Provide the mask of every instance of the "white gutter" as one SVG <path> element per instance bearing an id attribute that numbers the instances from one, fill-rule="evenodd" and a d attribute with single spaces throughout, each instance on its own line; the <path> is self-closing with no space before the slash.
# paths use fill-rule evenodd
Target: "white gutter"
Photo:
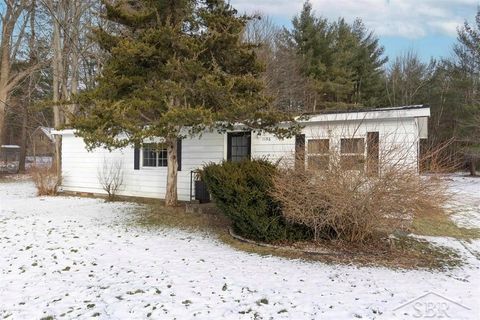
<path id="1" fill-rule="evenodd" d="M 331 113 L 319 114 L 308 116 L 306 120 L 298 120 L 302 123 L 321 122 L 346 121 L 359 121 L 368 120 L 391 119 L 413 118 L 430 117 L 430 107 L 418 107 L 416 108 L 403 109 L 399 108 L 353 112 L 337 113 Z"/>

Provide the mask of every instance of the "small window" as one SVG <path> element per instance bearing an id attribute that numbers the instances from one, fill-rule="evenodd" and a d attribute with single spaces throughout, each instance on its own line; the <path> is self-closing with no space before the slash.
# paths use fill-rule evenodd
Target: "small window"
<path id="1" fill-rule="evenodd" d="M 315 170 L 326 170 L 329 168 L 330 158 L 330 143 L 329 139 L 311 139 L 313 140 L 308 140 L 307 157 L 308 168 Z"/>
<path id="2" fill-rule="evenodd" d="M 363 138 L 353 138 L 349 139 L 341 139 L 341 164 L 342 168 L 349 170 L 356 170 L 363 171 L 365 162 L 365 142 Z"/>
<path id="3" fill-rule="evenodd" d="M 250 159 L 251 149 L 251 132 L 242 132 L 238 133 L 228 133 L 228 143 L 227 160 L 234 162 L 239 162 L 246 159 Z"/>
<path id="4" fill-rule="evenodd" d="M 167 149 L 160 146 L 156 144 L 145 144 L 143 147 L 143 167 L 167 167 L 168 163 L 167 158 Z"/>

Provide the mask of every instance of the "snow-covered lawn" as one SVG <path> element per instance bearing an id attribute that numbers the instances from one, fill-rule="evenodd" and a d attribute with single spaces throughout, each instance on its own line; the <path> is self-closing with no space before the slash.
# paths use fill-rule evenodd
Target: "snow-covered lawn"
<path id="1" fill-rule="evenodd" d="M 454 200 L 452 204 L 457 214 L 454 214 L 453 219 L 459 226 L 467 228 L 480 228 L 480 178 L 463 177 L 457 175 L 449 178 L 450 189 L 454 194 Z"/>
<path id="2" fill-rule="evenodd" d="M 64 197 L 38 198 L 30 181 L 0 183 L 0 317 L 15 319 L 39 319 L 43 317 L 65 318 L 136 319 L 272 319 L 394 319 L 394 313 L 399 319 L 418 318 L 419 311 L 410 305 L 394 312 L 399 306 L 428 293 L 415 307 L 421 309 L 428 302 L 448 307 L 447 314 L 454 319 L 479 319 L 478 306 L 480 299 L 480 262 L 475 256 L 480 250 L 480 240 L 461 243 L 454 239 L 436 238 L 432 240 L 457 249 L 463 256 L 467 265 L 449 272 L 414 271 L 398 271 L 382 268 L 331 265 L 269 256 L 264 257 L 235 250 L 209 236 L 170 229 L 149 231 L 131 227 L 124 221 L 141 209 L 138 205 L 122 203 L 105 203 L 101 200 Z M 480 180 L 458 178 L 452 181 L 452 187 L 464 193 L 455 200 L 470 208 L 467 219 L 480 219 L 479 202 L 467 202 L 479 200 Z M 441 295 L 470 309 L 466 309 L 437 295 Z"/>

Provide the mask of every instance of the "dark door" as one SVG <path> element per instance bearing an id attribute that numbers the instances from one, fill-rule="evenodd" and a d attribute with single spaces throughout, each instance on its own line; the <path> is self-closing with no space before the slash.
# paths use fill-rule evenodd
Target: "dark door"
<path id="1" fill-rule="evenodd" d="M 372 176 L 377 176 L 379 172 L 379 132 L 368 132 L 367 135 L 367 173 Z"/>
<path id="2" fill-rule="evenodd" d="M 227 160 L 234 162 L 239 162 L 246 159 L 250 159 L 251 155 L 251 132 L 237 132 L 233 133 L 228 133 L 227 140 Z"/>

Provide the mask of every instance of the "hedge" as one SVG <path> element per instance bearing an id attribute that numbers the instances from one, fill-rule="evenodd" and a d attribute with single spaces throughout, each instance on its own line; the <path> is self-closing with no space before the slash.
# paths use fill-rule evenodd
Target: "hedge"
<path id="1" fill-rule="evenodd" d="M 209 164 L 202 171 L 201 175 L 210 193 L 220 210 L 231 219 L 235 232 L 247 238 L 264 242 L 304 240 L 312 237 L 311 231 L 305 227 L 286 222 L 282 216 L 279 204 L 273 200 L 269 193 L 273 186 L 272 176 L 277 172 L 276 166 L 265 160 L 247 160 L 239 163 L 225 162 L 218 164 Z"/>

